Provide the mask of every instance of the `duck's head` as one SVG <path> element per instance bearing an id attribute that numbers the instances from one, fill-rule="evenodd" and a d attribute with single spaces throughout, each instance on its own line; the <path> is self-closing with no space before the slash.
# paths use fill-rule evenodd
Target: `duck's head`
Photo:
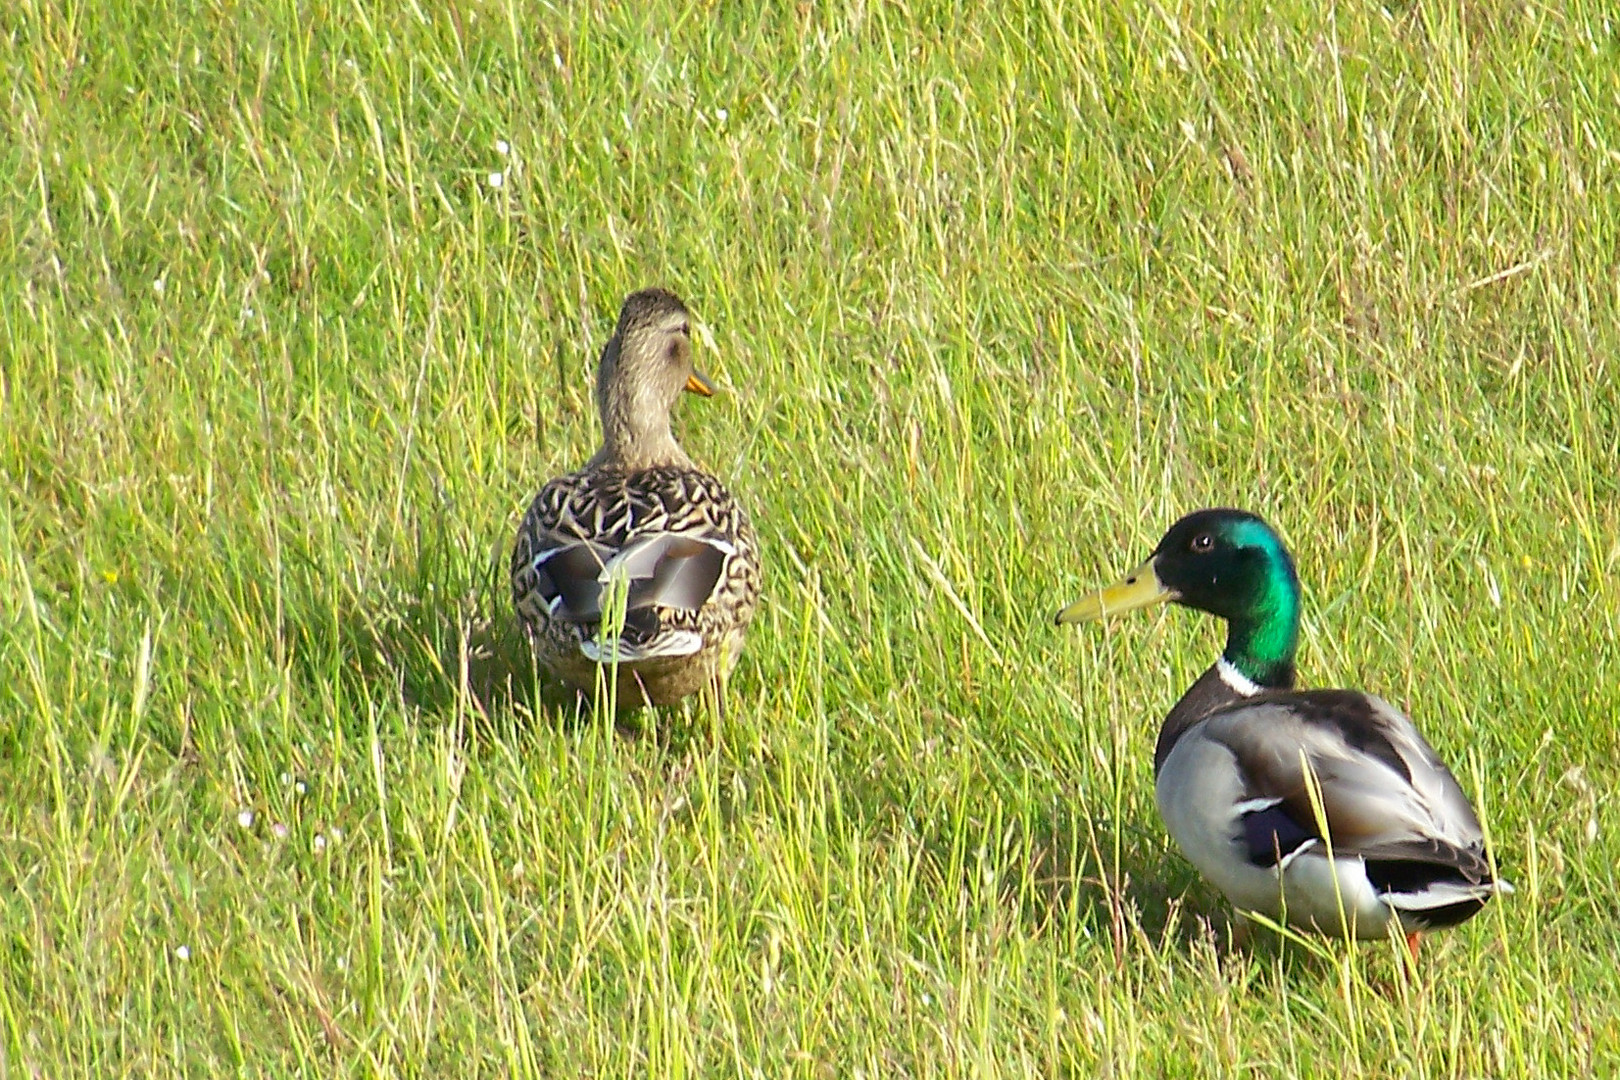
<path id="1" fill-rule="evenodd" d="M 653 288 L 631 294 L 623 303 L 614 334 L 602 351 L 596 392 L 604 430 L 604 453 L 629 465 L 659 464 L 663 459 L 684 460 L 669 431 L 670 410 L 683 391 L 711 397 L 715 391 L 709 380 L 696 370 L 693 363 L 689 311 L 679 297 L 665 289 Z"/>
<path id="2" fill-rule="evenodd" d="M 1167 531 L 1147 561 L 1117 583 L 1089 595 L 1063 609 L 1056 618 L 1059 624 L 1080 623 L 1164 602 L 1173 602 L 1213 614 L 1228 623 L 1229 635 L 1224 657 L 1248 678 L 1262 686 L 1290 685 L 1298 639 L 1301 593 L 1292 558 L 1277 533 L 1262 518 L 1248 512 L 1222 508 L 1196 511 L 1180 519 Z"/>

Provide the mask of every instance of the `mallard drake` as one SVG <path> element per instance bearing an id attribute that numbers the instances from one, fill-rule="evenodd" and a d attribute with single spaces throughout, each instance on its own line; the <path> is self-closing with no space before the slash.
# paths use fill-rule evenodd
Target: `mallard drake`
<path id="1" fill-rule="evenodd" d="M 755 535 L 747 516 L 718 478 L 697 467 L 671 436 L 670 412 L 683 391 L 711 397 L 713 385 L 693 367 L 688 310 L 677 296 L 660 288 L 632 293 L 623 303 L 615 331 L 600 355 L 596 397 L 603 430 L 603 446 L 581 470 L 550 480 L 533 500 L 518 531 L 510 568 L 514 602 L 542 666 L 581 693 L 593 692 L 600 673 L 617 673 L 614 691 L 619 709 L 673 703 L 703 687 L 718 690 L 737 659 L 757 601 L 760 573 Z M 613 612 L 619 595 L 624 598 L 622 621 Z M 617 632 L 604 635 L 604 621 Z"/>
<path id="2" fill-rule="evenodd" d="M 1191 513 L 1171 526 L 1149 559 L 1127 577 L 1061 610 L 1056 622 L 1069 625 L 1168 601 L 1209 613 L 1227 621 L 1228 639 L 1221 656 L 1182 696 L 1163 722 L 1154 755 L 1156 801 L 1169 832 L 1188 859 L 1241 910 L 1338 937 L 1379 937 L 1397 923 L 1415 951 L 1418 932 L 1462 923 L 1510 885 L 1495 876 L 1478 818 L 1455 778 L 1407 717 L 1386 701 L 1359 690 L 1296 690 L 1294 664 L 1300 629 L 1301 589 L 1292 558 L 1276 532 L 1258 516 L 1229 508 Z"/>

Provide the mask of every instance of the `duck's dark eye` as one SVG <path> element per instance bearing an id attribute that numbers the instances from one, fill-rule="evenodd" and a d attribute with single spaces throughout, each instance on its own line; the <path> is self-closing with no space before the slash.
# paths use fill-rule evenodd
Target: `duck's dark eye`
<path id="1" fill-rule="evenodd" d="M 1215 543 L 1213 535 L 1209 533 L 1201 533 L 1194 536 L 1190 544 L 1190 550 L 1196 553 L 1206 553 L 1213 550 Z"/>

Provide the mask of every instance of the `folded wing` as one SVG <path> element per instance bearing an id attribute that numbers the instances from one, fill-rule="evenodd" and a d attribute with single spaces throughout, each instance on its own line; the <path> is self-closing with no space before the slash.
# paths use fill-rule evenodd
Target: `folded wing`
<path id="1" fill-rule="evenodd" d="M 1377 697 L 1355 691 L 1305 691 L 1269 698 L 1263 695 L 1211 716 L 1204 724 L 1204 735 L 1231 751 L 1246 786 L 1238 810 L 1249 861 L 1256 866 L 1286 868 L 1292 860 L 1303 857 L 1363 860 L 1366 877 L 1389 907 L 1423 913 L 1433 925 L 1462 920 L 1504 884 L 1493 881 L 1478 820 L 1457 781 L 1404 715 Z"/>
<path id="2" fill-rule="evenodd" d="M 594 660 L 610 660 L 615 649 L 619 661 L 686 655 L 698 650 L 702 643 L 700 635 L 670 623 L 667 612 L 696 612 L 714 596 L 734 546 L 718 537 L 663 532 L 638 534 L 620 549 L 593 540 L 561 540 L 533 554 L 536 587 L 552 618 L 580 625 L 583 629 L 581 651 Z M 598 643 L 596 629 L 604 619 L 604 607 L 616 582 L 625 591 L 624 625 L 618 643 Z"/>

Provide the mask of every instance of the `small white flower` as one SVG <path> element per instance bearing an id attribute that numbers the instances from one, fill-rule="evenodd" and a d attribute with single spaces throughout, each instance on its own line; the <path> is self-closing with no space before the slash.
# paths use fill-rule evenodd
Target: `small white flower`
<path id="1" fill-rule="evenodd" d="M 189 947 L 183 944 L 174 949 L 175 956 L 182 961 L 188 961 L 191 955 Z"/>
<path id="2" fill-rule="evenodd" d="M 317 833 L 313 839 L 313 847 L 315 852 L 319 853 L 324 851 L 327 845 L 327 840 L 324 835 Z"/>
<path id="3" fill-rule="evenodd" d="M 294 786 L 295 791 L 298 795 L 302 795 L 306 793 L 307 789 L 305 782 L 301 781 L 297 781 Z"/>
<path id="4" fill-rule="evenodd" d="M 289 772 L 283 771 L 279 777 L 281 784 L 285 786 L 292 783 L 292 777 Z"/>
<path id="5" fill-rule="evenodd" d="M 718 121 L 722 123 L 726 122 L 729 118 L 729 113 L 727 109 L 721 107 L 715 109 L 715 115 Z"/>
<path id="6" fill-rule="evenodd" d="M 503 157 L 509 155 L 510 151 L 510 145 L 506 140 L 502 139 L 496 141 L 495 146 L 496 152 Z"/>
<path id="7" fill-rule="evenodd" d="M 336 958 L 335 963 L 336 967 L 340 970 L 348 970 L 349 962 L 347 955 L 341 955 Z"/>
<path id="8" fill-rule="evenodd" d="M 503 172 L 495 171 L 488 175 L 487 181 L 490 187 L 497 189 L 501 187 L 504 183 L 505 177 Z"/>
<path id="9" fill-rule="evenodd" d="M 276 822 L 271 827 L 271 831 L 277 840 L 284 840 L 289 834 L 289 830 L 287 826 L 280 822 Z"/>
<path id="10" fill-rule="evenodd" d="M 242 829 L 251 828 L 255 820 L 254 812 L 250 809 L 242 809 L 237 816 L 237 822 Z"/>
<path id="11" fill-rule="evenodd" d="M 166 287 L 166 280 L 162 276 L 153 281 L 152 286 L 154 292 L 159 295 L 163 295 Z"/>
<path id="12" fill-rule="evenodd" d="M 333 843 L 340 843 L 344 838 L 344 832 L 340 827 L 334 826 L 328 830 L 328 835 Z"/>

